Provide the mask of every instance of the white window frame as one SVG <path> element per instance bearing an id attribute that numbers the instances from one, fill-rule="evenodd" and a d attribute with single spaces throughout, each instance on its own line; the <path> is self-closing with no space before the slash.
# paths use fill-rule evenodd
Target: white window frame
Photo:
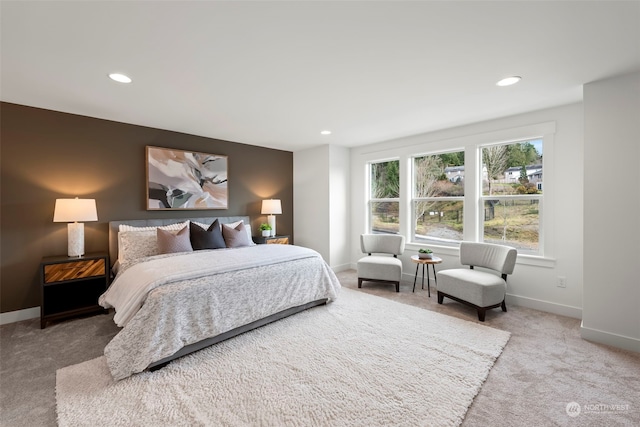
<path id="1" fill-rule="evenodd" d="M 367 191 L 367 233 L 376 233 L 373 229 L 372 205 L 373 203 L 392 202 L 397 202 L 400 211 L 400 203 L 402 188 L 402 182 L 399 183 L 400 187 L 397 198 L 374 198 L 372 192 L 372 184 L 371 180 L 372 166 L 373 164 L 386 163 L 394 161 L 399 161 L 399 175 L 400 181 L 402 181 L 401 177 L 402 171 L 399 158 L 386 158 L 386 159 L 371 161 L 367 162 L 367 178 L 366 182 L 368 190 Z M 402 217 L 399 216 L 399 234 L 401 233 Z"/>
<path id="2" fill-rule="evenodd" d="M 480 242 L 483 234 L 482 226 L 478 219 L 481 203 L 481 184 L 476 176 L 481 164 L 479 147 L 492 144 L 524 141 L 539 138 L 544 141 L 544 192 L 544 207 L 539 216 L 539 255 L 518 253 L 518 263 L 527 265 L 551 268 L 555 266 L 554 251 L 555 201 L 555 143 L 556 121 L 548 121 L 508 128 L 492 129 L 464 135 L 451 135 L 451 132 L 411 136 L 395 142 L 394 147 L 374 145 L 355 156 L 353 162 L 355 180 L 361 182 L 365 185 L 361 198 L 363 211 L 356 207 L 357 216 L 363 219 L 362 228 L 357 234 L 371 230 L 370 181 L 370 164 L 399 159 L 400 187 L 399 212 L 400 216 L 399 233 L 407 237 L 406 251 L 411 252 L 427 246 L 436 249 L 440 253 L 454 256 L 458 254 L 458 247 L 432 244 L 417 243 L 412 241 L 413 229 L 412 223 L 413 217 L 412 205 L 413 191 L 411 160 L 414 156 L 464 150 L 465 156 L 464 240 Z"/>
<path id="3" fill-rule="evenodd" d="M 460 240 L 442 239 L 431 237 L 425 239 L 417 240 L 414 226 L 416 218 L 415 206 L 417 202 L 423 201 L 430 202 L 462 201 L 463 210 L 463 231 L 464 226 L 465 196 L 453 196 L 427 197 L 416 197 L 416 182 L 415 159 L 428 156 L 436 156 L 450 153 L 465 152 L 465 148 L 454 148 L 446 151 L 431 152 L 415 154 L 410 157 L 411 185 L 411 191 L 410 210 L 411 216 L 409 224 L 410 235 L 411 237 L 410 242 L 421 245 L 430 245 L 459 246 L 459 244 L 464 238 Z M 465 195 L 467 190 L 466 177 L 466 168 L 465 171 Z"/>
<path id="4" fill-rule="evenodd" d="M 545 139 L 542 135 L 533 137 L 480 145 L 477 148 L 478 153 L 477 158 L 479 162 L 476 175 L 477 182 L 476 189 L 478 196 L 477 213 L 476 211 L 478 232 L 477 241 L 484 242 L 484 216 L 485 202 L 489 200 L 497 200 L 501 201 L 516 200 L 538 200 L 538 251 L 518 249 L 522 255 L 536 256 L 540 257 L 544 255 L 544 192 L 540 194 L 508 195 L 483 195 L 483 175 L 482 150 L 489 147 L 522 143 L 534 140 L 542 140 L 543 149 L 542 170 L 545 171 Z"/>

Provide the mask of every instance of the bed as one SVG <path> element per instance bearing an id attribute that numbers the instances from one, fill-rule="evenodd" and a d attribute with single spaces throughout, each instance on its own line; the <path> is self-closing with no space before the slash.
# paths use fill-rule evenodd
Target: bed
<path id="1" fill-rule="evenodd" d="M 164 254 L 155 254 L 153 247 L 156 228 L 180 230 L 188 219 L 112 221 L 109 225 L 109 251 L 115 277 L 110 287 L 100 298 L 100 304 L 106 308 L 115 308 L 114 321 L 122 328 L 105 348 L 104 353 L 113 378 L 119 380 L 141 371 L 157 369 L 177 358 L 247 331 L 307 309 L 333 301 L 339 296 L 340 285 L 334 273 L 318 253 L 310 249 L 291 245 L 256 245 L 219 249 L 210 249 Z M 251 235 L 249 217 L 240 216 L 195 218 L 188 220 L 207 227 L 217 219 L 220 224 L 245 224 L 247 235 Z M 135 252 L 131 247 L 141 247 L 141 252 Z"/>

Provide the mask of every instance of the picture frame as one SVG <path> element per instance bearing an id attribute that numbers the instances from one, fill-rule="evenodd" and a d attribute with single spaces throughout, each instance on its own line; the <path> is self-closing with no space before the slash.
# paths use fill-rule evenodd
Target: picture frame
<path id="1" fill-rule="evenodd" d="M 228 209 L 228 156 L 222 155 L 150 146 L 146 146 L 146 210 L 193 210 Z"/>

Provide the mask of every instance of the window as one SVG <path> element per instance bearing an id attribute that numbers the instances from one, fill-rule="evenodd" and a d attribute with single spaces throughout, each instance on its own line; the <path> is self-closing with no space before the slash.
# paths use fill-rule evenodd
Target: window
<path id="1" fill-rule="evenodd" d="M 369 230 L 373 233 L 391 233 L 395 234 L 399 233 L 399 224 L 400 220 L 399 215 L 399 160 L 369 163 L 370 175 L 369 216 Z"/>
<path id="2" fill-rule="evenodd" d="M 413 224 L 413 241 L 418 242 L 434 241 L 442 244 L 455 243 L 463 240 L 463 219 L 464 197 L 464 151 L 414 157 L 412 162 L 413 170 L 413 196 L 412 200 Z"/>
<path id="3" fill-rule="evenodd" d="M 543 198 L 542 188 L 543 176 L 543 139 L 537 139 L 506 144 L 485 146 L 481 148 L 481 158 L 482 188 L 481 197 L 483 209 L 482 216 L 482 240 L 489 243 L 501 243 L 516 247 L 520 252 L 540 254 L 540 221 Z"/>
<path id="4" fill-rule="evenodd" d="M 354 150 L 354 160 L 362 169 L 354 181 L 353 191 L 364 191 L 365 203 L 360 202 L 354 205 L 360 219 L 357 227 L 371 233 L 388 233 L 401 234 L 406 237 L 407 250 L 415 251 L 422 247 L 428 247 L 447 255 L 455 254 L 461 241 L 487 242 L 509 245 L 518 248 L 518 262 L 538 266 L 554 266 L 554 234 L 549 232 L 555 225 L 554 209 L 556 196 L 554 157 L 556 122 L 546 122 L 474 134 L 469 134 L 443 139 L 429 135 L 423 140 L 420 135 L 373 148 Z"/>

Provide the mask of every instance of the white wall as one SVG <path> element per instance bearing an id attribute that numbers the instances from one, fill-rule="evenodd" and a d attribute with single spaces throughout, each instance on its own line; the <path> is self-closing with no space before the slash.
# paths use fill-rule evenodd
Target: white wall
<path id="1" fill-rule="evenodd" d="M 574 317 L 581 318 L 583 275 L 582 265 L 583 227 L 583 183 L 583 112 L 582 103 L 578 103 L 420 135 L 351 149 L 351 252 L 352 268 L 361 256 L 357 242 L 360 234 L 367 231 L 366 222 L 367 213 L 366 196 L 366 165 L 368 161 L 400 157 L 402 163 L 408 163 L 411 154 L 462 147 L 477 143 L 493 142 L 537 128 L 556 128 L 553 137 L 545 141 L 545 198 L 544 202 L 545 258 L 520 257 L 514 274 L 509 278 L 507 302 Z M 420 246 L 409 243 L 402 258 L 404 267 L 404 279 L 412 282 L 415 269 L 409 258 Z M 434 250 L 445 260 L 441 268 L 458 266 L 458 249 L 441 247 Z M 566 276 L 566 288 L 557 287 L 557 276 Z M 401 203 L 400 215 L 405 218 L 410 207 Z M 410 232 L 406 220 L 400 232 L 409 238 Z M 405 188 L 406 198 L 410 197 L 406 182 L 401 178 L 401 186 Z"/>
<path id="2" fill-rule="evenodd" d="M 329 171 L 329 145 L 293 152 L 294 235 L 296 245 L 308 247 L 317 251 L 322 255 L 327 263 L 330 259 L 330 243 L 329 234 L 330 226 L 329 181 L 328 177 Z"/>
<path id="3" fill-rule="evenodd" d="M 585 185 L 584 210 L 584 286 L 582 334 L 584 338 L 640 352 L 640 224 L 639 219 L 640 205 L 640 71 L 632 74 L 590 83 L 584 86 L 585 143 L 584 178 Z"/>
<path id="4" fill-rule="evenodd" d="M 340 146 L 326 145 L 305 150 L 294 152 L 294 224 L 295 244 L 311 248 L 319 252 L 330 266 L 337 271 L 350 268 L 349 225 L 349 165 L 349 149 Z"/>
<path id="5" fill-rule="evenodd" d="M 399 153 L 414 153 L 458 147 L 468 141 L 481 140 L 536 125 L 554 123 L 553 146 L 545 145 L 545 157 L 553 153 L 553 161 L 545 160 L 545 179 L 551 174 L 553 181 L 545 180 L 545 252 L 544 259 L 521 258 L 509 282 L 507 302 L 583 319 L 581 333 L 585 338 L 640 352 L 640 224 L 637 219 L 640 206 L 640 73 L 586 84 L 583 102 L 351 149 L 325 146 L 294 153 L 294 230 L 297 244 L 317 249 L 333 267 L 350 262 L 351 269 L 362 255 L 359 250 L 359 235 L 366 231 L 366 163 L 372 160 L 398 157 Z M 420 246 L 409 243 L 403 256 L 404 280 L 412 281 L 415 269 L 408 259 Z M 457 249 L 437 248 L 437 254 L 444 258 L 443 268 L 457 266 Z M 622 216 L 612 218 L 608 203 L 613 203 Z M 566 277 L 567 288 L 556 287 L 558 275 Z M 407 211 L 408 206 L 401 206 L 401 215 Z M 400 230 L 408 236 L 407 225 Z M 351 200 L 348 205 L 341 204 L 344 199 Z"/>
<path id="6" fill-rule="evenodd" d="M 334 270 L 339 271 L 350 268 L 350 245 L 349 241 L 350 225 L 349 217 L 350 199 L 350 176 L 349 172 L 350 162 L 350 153 L 349 149 L 332 145 L 329 148 L 329 163 L 330 197 L 329 201 L 330 217 L 330 259 L 329 264 Z"/>

